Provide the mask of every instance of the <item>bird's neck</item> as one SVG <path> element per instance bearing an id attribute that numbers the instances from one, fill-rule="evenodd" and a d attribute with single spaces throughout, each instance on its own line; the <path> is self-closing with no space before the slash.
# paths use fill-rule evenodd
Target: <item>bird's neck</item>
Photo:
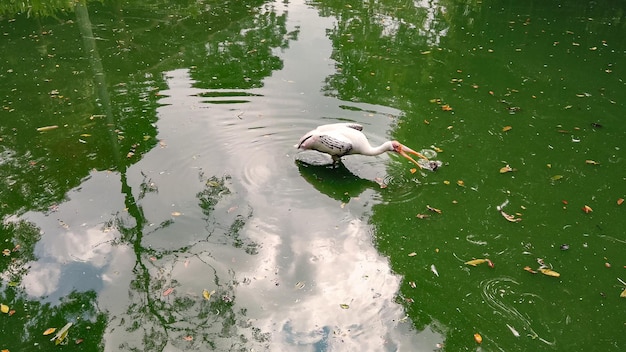
<path id="1" fill-rule="evenodd" d="M 377 147 L 373 147 L 371 146 L 362 152 L 361 154 L 369 156 L 379 155 L 383 153 L 388 151 L 393 150 L 392 144 L 391 140 L 386 142 Z"/>

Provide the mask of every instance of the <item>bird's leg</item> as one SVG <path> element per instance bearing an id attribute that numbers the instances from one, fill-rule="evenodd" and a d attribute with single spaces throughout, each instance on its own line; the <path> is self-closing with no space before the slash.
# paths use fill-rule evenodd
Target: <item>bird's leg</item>
<path id="1" fill-rule="evenodd" d="M 332 156 L 333 163 L 333 167 L 336 168 L 338 167 L 341 161 L 341 159 L 340 157 L 336 155 L 332 155 L 331 158 Z"/>

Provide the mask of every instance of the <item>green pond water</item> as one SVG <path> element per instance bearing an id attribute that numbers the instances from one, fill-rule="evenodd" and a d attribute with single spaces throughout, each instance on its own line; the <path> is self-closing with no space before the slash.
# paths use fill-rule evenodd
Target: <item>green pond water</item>
<path id="1" fill-rule="evenodd" d="M 626 249 L 626 124 L 624 118 L 626 93 L 626 4 L 614 1 L 574 2 L 544 1 L 249 1 L 181 1 L 7 2 L 0 5 L 0 216 L 0 304 L 0 350 L 24 351 L 625 351 L 626 345 Z M 348 156 L 336 167 L 324 165 L 325 155 L 293 148 L 300 136 L 319 125 L 338 122 L 359 122 L 373 145 L 393 138 L 416 150 L 434 150 L 441 167 L 435 171 L 419 170 L 398 155 Z M 69 329 L 55 337 L 70 322 Z"/>

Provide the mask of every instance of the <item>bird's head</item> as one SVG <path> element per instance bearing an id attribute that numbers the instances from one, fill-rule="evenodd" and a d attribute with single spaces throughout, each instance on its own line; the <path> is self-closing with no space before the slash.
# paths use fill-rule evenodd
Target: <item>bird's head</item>
<path id="1" fill-rule="evenodd" d="M 407 154 L 412 154 L 417 156 L 425 160 L 429 160 L 428 158 L 421 154 L 402 144 L 397 141 L 392 141 L 391 144 L 392 147 L 392 151 L 399 153 L 399 154 L 408 159 L 414 163 L 421 168 L 422 166 L 410 156 Z"/>

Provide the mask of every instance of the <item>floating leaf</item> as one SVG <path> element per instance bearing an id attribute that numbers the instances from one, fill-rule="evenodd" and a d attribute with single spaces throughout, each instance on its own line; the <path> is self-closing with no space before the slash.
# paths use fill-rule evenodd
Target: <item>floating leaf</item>
<path id="1" fill-rule="evenodd" d="M 528 272 L 533 273 L 531 274 L 536 274 L 537 272 L 530 267 L 529 266 L 525 266 L 523 269 Z"/>
<path id="2" fill-rule="evenodd" d="M 622 298 L 626 298 L 626 289 L 625 289 L 621 292 L 620 297 Z"/>
<path id="3" fill-rule="evenodd" d="M 164 296 L 168 296 L 170 294 L 174 291 L 174 288 L 171 287 L 169 288 L 168 289 L 164 291 L 162 295 Z"/>
<path id="4" fill-rule="evenodd" d="M 9 306 L 8 306 L 4 304 L 0 304 L 0 310 L 1 312 L 6 314 L 7 313 L 8 313 L 10 309 Z"/>
<path id="5" fill-rule="evenodd" d="M 512 126 L 507 126 L 503 127 L 502 131 L 505 132 L 507 132 L 511 130 L 512 128 Z"/>
<path id="6" fill-rule="evenodd" d="M 416 168 L 411 168 L 410 171 L 413 175 L 417 170 Z"/>
<path id="7" fill-rule="evenodd" d="M 518 331 L 508 324 L 506 324 L 508 328 L 509 328 L 511 332 L 515 337 L 519 337 L 520 335 Z"/>
<path id="8" fill-rule="evenodd" d="M 172 216 L 177 217 L 183 214 L 179 213 L 181 212 L 175 211 L 171 213 Z"/>
<path id="9" fill-rule="evenodd" d="M 417 253 L 416 252 L 412 252 L 407 255 L 410 257 L 412 257 L 417 255 Z"/>
<path id="10" fill-rule="evenodd" d="M 465 187 L 464 181 L 462 180 L 457 180 L 457 185 L 462 186 L 460 187 Z"/>
<path id="11" fill-rule="evenodd" d="M 500 170 L 499 169 L 500 173 L 504 173 L 517 171 L 516 169 L 509 167 L 511 166 L 507 164 L 507 165 L 503 167 Z"/>
<path id="12" fill-rule="evenodd" d="M 555 175 L 551 177 L 552 182 L 553 181 L 556 181 L 561 179 L 565 176 L 561 175 Z"/>
<path id="13" fill-rule="evenodd" d="M 474 339 L 476 343 L 481 344 L 483 340 L 481 335 L 479 333 L 475 333 L 474 335 Z"/>
<path id="14" fill-rule="evenodd" d="M 68 323 L 62 328 L 57 333 L 50 341 L 55 341 L 55 345 L 61 344 L 61 343 L 65 341 L 69 332 L 69 328 L 73 325 L 72 323 Z"/>
<path id="15" fill-rule="evenodd" d="M 431 266 L 431 270 L 438 278 L 439 276 L 439 275 L 437 270 L 434 264 L 432 264 Z"/>
<path id="16" fill-rule="evenodd" d="M 410 287 L 412 288 L 416 288 L 416 283 L 414 281 L 410 281 L 409 284 Z"/>
<path id="17" fill-rule="evenodd" d="M 617 205 L 622 205 L 624 203 L 624 199 L 623 198 L 619 198 L 617 201 Z"/>
<path id="18" fill-rule="evenodd" d="M 378 177 L 377 177 L 374 179 L 376 183 L 381 187 L 379 188 L 386 188 L 387 186 L 387 185 L 382 178 Z"/>
<path id="19" fill-rule="evenodd" d="M 593 212 L 593 210 L 590 206 L 586 205 L 585 204 L 582 208 L 583 212 L 587 213 L 587 214 L 591 212 Z"/>
<path id="20" fill-rule="evenodd" d="M 2 252 L 3 255 L 5 256 L 9 256 L 11 254 L 11 250 L 9 249 L 4 249 Z"/>
<path id="21" fill-rule="evenodd" d="M 75 340 L 75 344 L 77 345 L 83 342 L 85 340 L 81 338 L 80 338 Z"/>
<path id="22" fill-rule="evenodd" d="M 441 107 L 443 111 L 452 111 L 453 109 L 447 104 L 443 105 Z"/>
<path id="23" fill-rule="evenodd" d="M 206 300 L 210 300 L 211 296 L 215 293 L 215 290 L 213 290 L 209 292 L 208 290 L 204 289 L 202 294 L 203 296 Z"/>
<path id="24" fill-rule="evenodd" d="M 475 259 L 473 260 L 472 260 L 465 262 L 465 264 L 473 266 L 478 266 L 476 265 L 482 264 L 488 261 L 485 259 Z"/>
<path id="25" fill-rule="evenodd" d="M 599 165 L 600 163 L 593 160 L 585 160 L 586 165 L 587 164 L 594 165 Z"/>
<path id="26" fill-rule="evenodd" d="M 50 125 L 52 126 L 45 126 L 37 128 L 38 133 L 39 132 L 43 132 L 55 129 L 56 129 L 60 126 L 54 125 Z"/>
<path id="27" fill-rule="evenodd" d="M 508 214 L 505 212 L 501 210 L 500 212 L 503 217 L 507 220 L 511 222 L 518 222 L 522 221 L 522 219 L 518 217 L 517 218 L 513 215 Z"/>
<path id="28" fill-rule="evenodd" d="M 431 211 L 440 214 L 443 212 L 439 209 L 435 208 L 428 205 L 426 205 L 426 208 Z"/>
<path id="29" fill-rule="evenodd" d="M 49 335 L 55 332 L 56 330 L 56 328 L 49 328 L 45 330 L 43 334 L 44 336 Z"/>
<path id="30" fill-rule="evenodd" d="M 420 219 L 424 219 L 429 217 L 431 216 L 427 214 L 423 214 L 419 213 L 415 216 Z"/>
<path id="31" fill-rule="evenodd" d="M 551 269 L 547 268 L 540 268 L 537 270 L 543 274 L 549 276 L 556 277 L 560 277 L 560 273 L 557 272 Z"/>
<path id="32" fill-rule="evenodd" d="M 185 336 L 182 338 L 186 341 L 193 341 L 193 336 L 187 335 L 189 336 Z"/>
<path id="33" fill-rule="evenodd" d="M 347 304 L 340 304 L 340 307 L 343 309 L 349 309 L 349 305 Z"/>

